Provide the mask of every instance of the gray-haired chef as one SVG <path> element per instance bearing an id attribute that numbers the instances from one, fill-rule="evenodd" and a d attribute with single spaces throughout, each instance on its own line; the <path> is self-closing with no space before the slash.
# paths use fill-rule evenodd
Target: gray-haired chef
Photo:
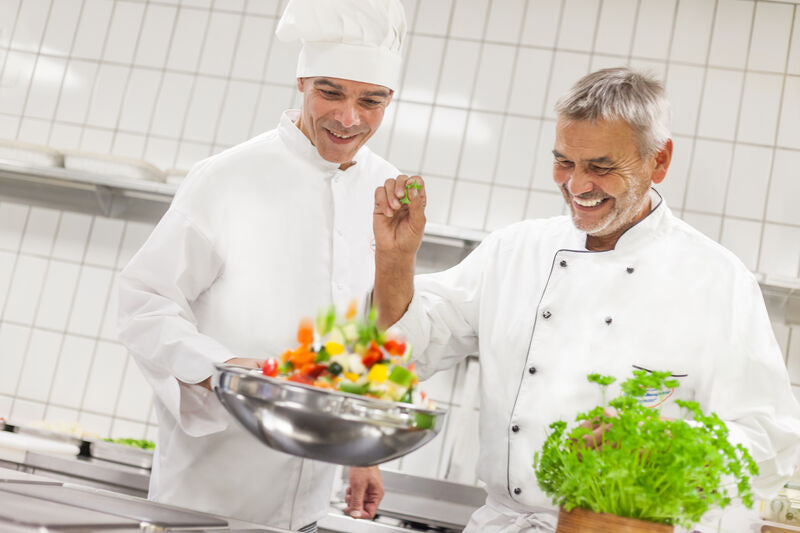
<path id="1" fill-rule="evenodd" d="M 400 0 L 290 0 L 276 31 L 278 38 L 303 43 L 297 66 L 297 88 L 303 95 L 302 111 L 286 110 L 276 128 L 197 164 L 179 189 L 170 208 L 119 278 L 119 334 L 155 392 L 155 406 L 160 424 L 149 497 L 157 501 L 274 526 L 305 531 L 315 530 L 314 522 L 328 512 L 335 466 L 298 458 L 270 450 L 237 425 L 208 388 L 214 363 L 229 361 L 258 368 L 264 357 L 278 354 L 293 345 L 298 319 L 332 303 L 343 306 L 353 298 L 367 295 L 374 277 L 372 214 L 374 188 L 399 171 L 364 145 L 379 127 L 398 83 L 406 24 Z M 351 515 L 372 518 L 384 491 L 377 467 L 350 469 Z"/>
<path id="2" fill-rule="evenodd" d="M 764 495 L 779 489 L 793 473 L 800 448 L 800 412 L 756 279 L 731 252 L 675 217 L 652 185 L 665 179 L 673 151 L 667 120 L 669 107 L 660 82 L 626 68 L 600 70 L 581 79 L 558 101 L 553 174 L 572 215 L 520 222 L 491 234 L 460 264 L 444 272 L 412 278 L 414 258 L 424 224 L 424 189 L 405 209 L 396 201 L 409 178 L 401 177 L 376 191 L 375 230 L 377 244 L 375 297 L 382 321 L 399 326 L 414 346 L 420 378 L 452 366 L 468 354 L 480 353 L 481 370 L 480 453 L 477 473 L 489 492 L 485 506 L 476 511 L 465 531 L 487 533 L 554 530 L 554 506 L 538 488 L 532 464 L 533 453 L 541 448 L 551 421 L 572 420 L 577 412 L 591 409 L 599 401 L 597 388 L 585 379 L 592 371 L 627 378 L 634 368 L 672 372 L 681 385 L 665 401 L 663 413 L 669 417 L 675 398 L 696 399 L 704 410 L 715 412 L 727 423 L 732 439 L 747 446 L 761 470 L 753 488 Z"/>

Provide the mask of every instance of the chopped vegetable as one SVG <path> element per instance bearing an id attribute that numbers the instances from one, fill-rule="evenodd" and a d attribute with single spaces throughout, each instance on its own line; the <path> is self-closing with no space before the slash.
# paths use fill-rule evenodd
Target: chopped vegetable
<path id="1" fill-rule="evenodd" d="M 110 439 L 112 438 L 106 438 L 105 441 L 117 444 L 121 444 L 129 446 L 146 450 L 151 450 L 155 449 L 155 443 L 152 441 L 144 439 L 122 438 Z"/>
<path id="2" fill-rule="evenodd" d="M 263 374 L 268 376 L 273 377 L 277 376 L 279 371 L 279 365 L 277 360 L 273 358 L 269 358 L 265 360 L 265 361 L 262 367 Z"/>

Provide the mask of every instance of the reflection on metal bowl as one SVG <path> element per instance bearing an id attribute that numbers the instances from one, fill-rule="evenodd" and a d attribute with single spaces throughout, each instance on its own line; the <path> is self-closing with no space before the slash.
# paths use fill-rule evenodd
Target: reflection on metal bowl
<path id="1" fill-rule="evenodd" d="M 267 377 L 254 370 L 227 364 L 217 364 L 214 389 L 220 401 L 249 432 L 274 449 L 294 455 L 327 462 L 351 466 L 370 466 L 389 461 L 409 453 L 433 439 L 443 426 L 445 410 L 427 410 L 409 404 L 389 402 Z"/>

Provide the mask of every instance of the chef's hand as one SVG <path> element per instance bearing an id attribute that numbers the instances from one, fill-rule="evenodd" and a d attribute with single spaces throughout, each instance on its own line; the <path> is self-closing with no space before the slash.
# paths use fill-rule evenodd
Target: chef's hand
<path id="1" fill-rule="evenodd" d="M 381 475 L 377 466 L 370 467 L 350 467 L 349 472 L 349 485 L 346 491 L 346 499 L 347 507 L 344 511 L 354 518 L 373 519 L 377 512 L 378 506 L 384 495 L 384 489 Z"/>
<path id="2" fill-rule="evenodd" d="M 250 368 L 258 369 L 262 368 L 264 361 L 263 359 L 244 358 L 232 358 L 225 361 L 226 364 L 230 364 L 242 366 Z M 204 380 L 198 383 L 197 384 L 211 391 L 211 377 L 209 377 Z"/>
<path id="3" fill-rule="evenodd" d="M 413 295 L 413 278 L 416 253 L 421 243 L 426 220 L 424 211 L 426 203 L 426 194 L 422 177 L 401 175 L 396 178 L 386 180 L 385 185 L 375 190 L 375 204 L 373 212 L 373 229 L 376 243 L 374 301 L 377 307 L 379 327 L 387 328 L 400 319 L 405 312 Z M 407 195 L 408 203 L 402 202 Z"/>
<path id="4" fill-rule="evenodd" d="M 596 419 L 592 421 L 585 420 L 579 425 L 592 431 L 590 433 L 583 436 L 587 448 L 600 448 L 603 444 L 604 433 L 611 427 L 611 423 L 602 424 L 599 420 Z M 612 407 L 607 407 L 604 412 L 605 417 L 617 417 L 617 411 Z"/>

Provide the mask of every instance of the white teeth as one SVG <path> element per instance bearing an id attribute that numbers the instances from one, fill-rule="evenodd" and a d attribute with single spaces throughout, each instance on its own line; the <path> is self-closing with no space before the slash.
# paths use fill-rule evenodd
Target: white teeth
<path id="1" fill-rule="evenodd" d="M 330 130 L 328 130 L 332 135 L 338 138 L 343 139 L 348 139 L 353 137 L 352 135 L 350 136 L 346 136 L 340 135 Z"/>
<path id="2" fill-rule="evenodd" d="M 604 199 L 603 198 L 597 199 L 581 199 L 573 196 L 573 200 L 579 205 L 585 207 L 594 207 L 601 203 Z"/>

